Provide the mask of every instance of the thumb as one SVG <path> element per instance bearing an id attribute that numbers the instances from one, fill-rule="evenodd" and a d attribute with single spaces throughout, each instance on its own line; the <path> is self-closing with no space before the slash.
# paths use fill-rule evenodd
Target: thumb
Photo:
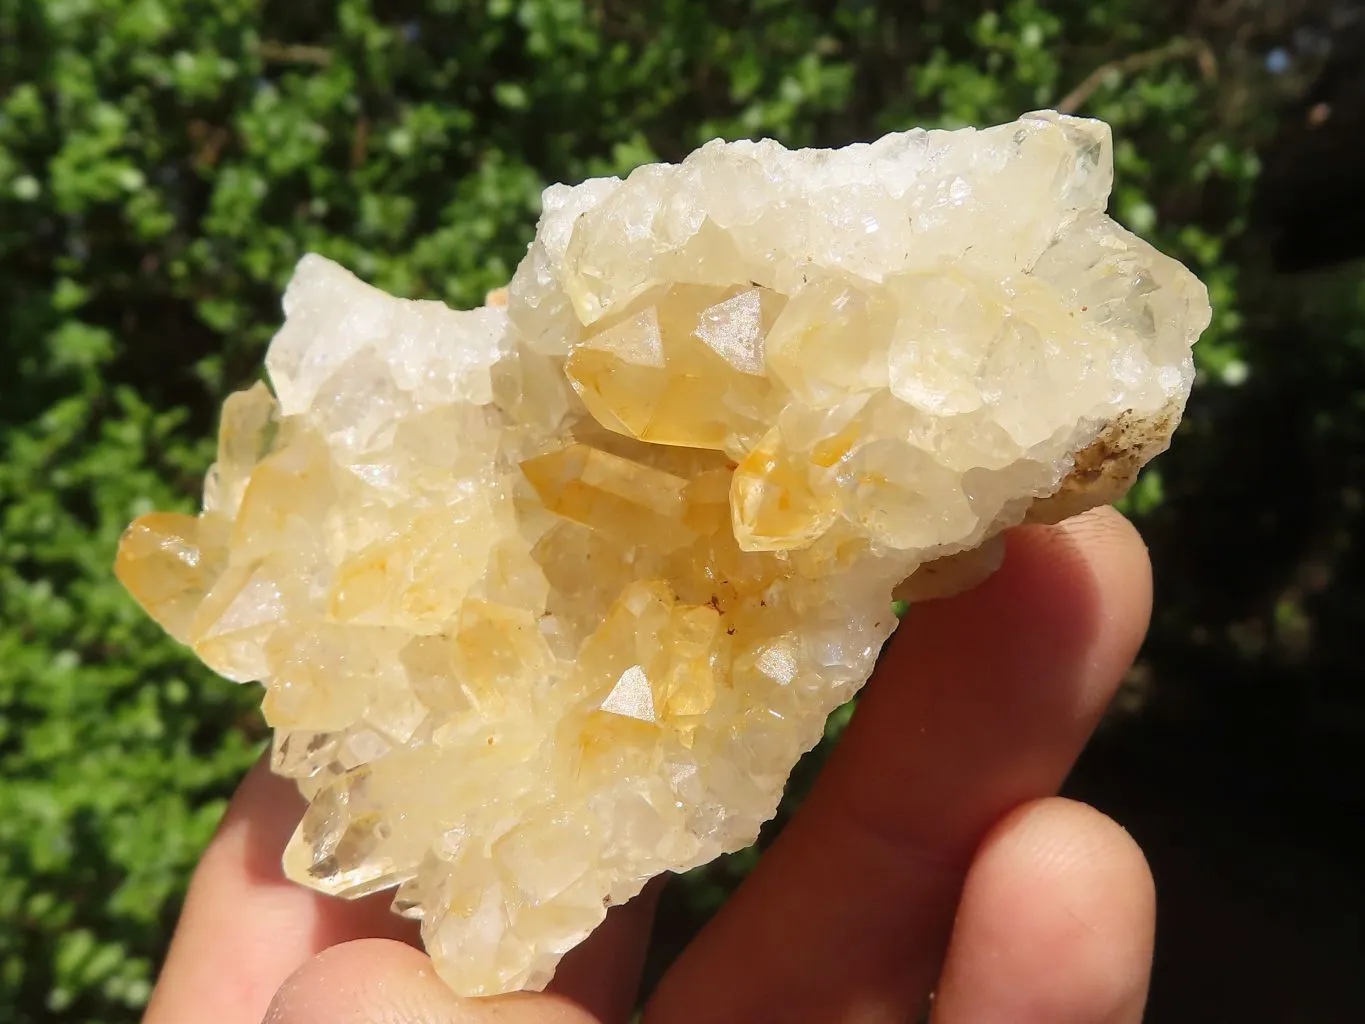
<path id="1" fill-rule="evenodd" d="M 467 999 L 457 996 L 439 979 L 428 957 L 410 946 L 393 940 L 361 939 L 336 945 L 311 958 L 279 987 L 262 1024 L 598 1024 L 598 1018 L 565 998 L 549 994 L 520 994 L 484 999 Z"/>

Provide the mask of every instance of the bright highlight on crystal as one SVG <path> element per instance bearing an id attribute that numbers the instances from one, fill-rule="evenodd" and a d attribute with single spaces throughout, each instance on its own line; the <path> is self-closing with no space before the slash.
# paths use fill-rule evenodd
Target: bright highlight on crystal
<path id="1" fill-rule="evenodd" d="M 999 564 L 1001 530 L 1026 520 L 1053 521 L 1116 498 L 1168 443 L 1192 386 L 1191 347 L 1210 320 L 1206 290 L 1191 274 L 1104 216 L 1113 173 L 1107 126 L 1042 112 L 988 131 L 909 132 L 836 151 L 788 151 L 771 142 L 710 143 L 679 164 L 547 191 L 537 236 L 507 291 L 473 312 L 388 297 L 318 256 L 304 257 L 284 298 L 286 319 L 265 360 L 270 380 L 229 398 L 200 516 L 151 513 L 130 525 L 118 552 L 117 575 L 159 624 L 227 679 L 263 683 L 276 772 L 294 778 L 311 803 L 284 856 L 291 879 L 347 898 L 396 887 L 395 910 L 418 919 L 439 973 L 461 994 L 544 987 L 561 957 L 657 873 L 687 869 L 749 843 L 773 812 L 794 761 L 818 740 L 827 714 L 859 689 L 893 628 L 892 593 L 918 601 L 976 584 Z"/>

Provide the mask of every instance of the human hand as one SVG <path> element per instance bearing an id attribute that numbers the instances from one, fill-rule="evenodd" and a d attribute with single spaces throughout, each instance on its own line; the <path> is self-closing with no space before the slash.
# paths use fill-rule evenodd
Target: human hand
<path id="1" fill-rule="evenodd" d="M 1002 570 L 970 594 L 913 608 L 867 688 L 853 721 L 806 803 L 739 890 L 666 975 L 643 1015 L 647 1024 L 885 1024 L 913 1020 L 933 991 L 934 1024 L 1136 1022 L 1142 1018 L 1152 958 L 1155 895 L 1143 855 L 1123 830 L 1095 810 L 1053 796 L 1100 718 L 1145 633 L 1150 607 L 1150 567 L 1137 532 L 1115 512 L 1103 508 L 1058 526 L 1013 530 Z M 564 960 L 550 992 L 473 1001 L 456 998 L 437 978 L 409 923 L 388 913 L 386 895 L 346 904 L 292 885 L 281 876 L 280 853 L 302 810 L 292 786 L 259 764 L 246 779 L 196 873 L 168 959 L 143 1024 L 486 1024 L 619 1024 L 631 1015 L 652 914 L 650 892 L 611 913 L 603 927 Z"/>

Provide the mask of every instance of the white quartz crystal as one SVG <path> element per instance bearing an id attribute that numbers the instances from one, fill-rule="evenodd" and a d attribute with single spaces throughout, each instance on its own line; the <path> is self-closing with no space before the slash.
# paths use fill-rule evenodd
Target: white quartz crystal
<path id="1" fill-rule="evenodd" d="M 1042 112 L 988 131 L 910 132 L 835 151 L 788 151 L 772 142 L 709 143 L 678 166 L 644 166 L 628 177 L 549 188 L 536 238 L 506 292 L 474 312 L 388 297 L 316 255 L 303 259 L 285 297 L 286 320 L 266 358 L 271 382 L 229 398 L 200 517 L 155 513 L 133 523 L 119 548 L 118 575 L 160 624 L 226 678 L 263 683 L 277 772 L 295 779 L 311 804 L 284 856 L 287 875 L 320 891 L 351 897 L 396 887 L 395 909 L 418 919 L 439 973 L 462 994 L 544 987 L 562 956 L 656 874 L 687 869 L 749 843 L 775 810 L 790 768 L 820 737 L 826 715 L 860 688 L 895 625 L 891 595 L 931 599 L 979 582 L 1000 562 L 1000 531 L 1027 519 L 1052 521 L 1118 497 L 1170 439 L 1192 385 L 1191 347 L 1210 320 L 1206 290 L 1191 274 L 1104 215 L 1113 175 L 1110 133 L 1104 124 Z"/>

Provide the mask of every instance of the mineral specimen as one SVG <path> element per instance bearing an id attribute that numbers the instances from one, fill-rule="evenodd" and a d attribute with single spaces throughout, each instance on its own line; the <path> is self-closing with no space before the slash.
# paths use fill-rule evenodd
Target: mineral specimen
<path id="1" fill-rule="evenodd" d="M 129 527 L 118 554 L 118 577 L 163 627 L 227 679 L 262 682 L 276 772 L 294 779 L 311 803 L 283 858 L 289 878 L 350 898 L 396 886 L 395 910 L 417 919 L 439 973 L 462 994 L 543 987 L 562 956 L 657 873 L 686 869 L 749 843 L 774 810 L 793 762 L 819 738 L 827 714 L 859 689 L 894 626 L 892 590 L 916 600 L 958 591 L 994 570 L 1003 529 L 1026 520 L 1054 520 L 1119 496 L 1171 436 L 1192 385 L 1191 346 L 1210 320 L 1206 291 L 1189 272 L 1107 218 L 1112 142 L 1104 124 L 1043 112 L 988 131 L 913 131 L 836 151 L 788 151 L 773 142 L 710 143 L 677 166 L 643 166 L 628 177 L 549 188 L 536 237 L 508 289 L 474 312 L 388 297 L 316 255 L 303 258 L 284 299 L 286 319 L 265 360 L 270 380 L 229 398 L 200 516 L 151 513 Z"/>

